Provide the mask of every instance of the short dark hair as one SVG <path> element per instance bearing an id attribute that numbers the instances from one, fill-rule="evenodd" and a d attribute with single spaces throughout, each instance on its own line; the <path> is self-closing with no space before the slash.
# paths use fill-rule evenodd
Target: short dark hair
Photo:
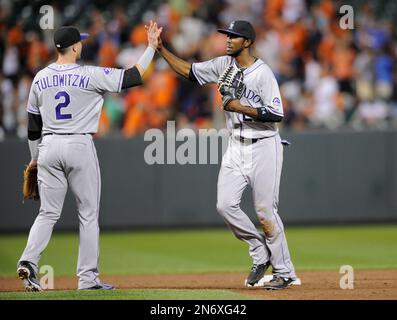
<path id="1" fill-rule="evenodd" d="M 61 55 L 64 55 L 70 50 L 71 46 L 64 48 L 56 48 L 57 52 Z"/>

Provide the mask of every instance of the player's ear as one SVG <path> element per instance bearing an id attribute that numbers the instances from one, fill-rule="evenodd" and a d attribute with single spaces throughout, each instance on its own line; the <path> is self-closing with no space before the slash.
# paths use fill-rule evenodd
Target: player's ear
<path id="1" fill-rule="evenodd" d="M 252 42 L 252 40 L 248 39 L 245 38 L 244 41 L 244 46 L 245 48 L 249 48 L 251 46 Z"/>

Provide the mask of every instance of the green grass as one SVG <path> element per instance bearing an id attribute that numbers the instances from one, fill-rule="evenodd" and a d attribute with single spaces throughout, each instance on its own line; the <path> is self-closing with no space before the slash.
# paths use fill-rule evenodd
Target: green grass
<path id="1" fill-rule="evenodd" d="M 293 261 L 298 270 L 329 270 L 337 268 L 344 264 L 351 265 L 356 269 L 393 269 L 397 268 L 397 225 L 391 225 L 385 226 L 375 225 L 377 226 L 335 227 L 308 228 L 291 229 L 287 235 L 293 257 Z"/>
<path id="2" fill-rule="evenodd" d="M 250 267 L 251 263 L 246 244 L 234 238 L 230 230 L 219 230 L 159 231 L 141 232 L 124 232 L 120 233 L 104 232 L 101 235 L 100 271 L 104 274 L 112 275 L 133 274 L 158 274 L 218 272 L 245 272 Z M 344 264 L 349 264 L 358 269 L 397 268 L 397 225 L 383 226 L 371 226 L 339 227 L 296 227 L 286 229 L 287 237 L 293 261 L 297 270 L 331 270 L 339 267 Z M 75 275 L 76 269 L 78 242 L 78 234 L 59 234 L 55 233 L 41 259 L 41 265 L 47 264 L 53 266 L 57 276 L 64 275 Z M 27 235 L 0 235 L 0 277 L 15 277 L 16 263 L 20 256 L 26 243 Z"/>
<path id="3" fill-rule="evenodd" d="M 174 290 L 158 289 L 135 289 L 133 290 L 92 291 L 50 291 L 30 293 L 28 292 L 0 292 L 0 300 L 52 300 L 245 300 L 249 297 L 227 290 Z"/>
<path id="4" fill-rule="evenodd" d="M 172 274 L 179 273 L 230 272 L 247 272 L 251 265 L 246 244 L 234 238 L 230 231 L 226 229 L 207 230 L 114 232 L 102 232 L 101 239 L 100 271 L 102 275 Z M 324 227 L 291 227 L 286 231 L 293 262 L 297 271 L 308 270 L 338 270 L 343 265 L 350 265 L 356 269 L 397 269 L 397 225 L 375 225 L 369 226 Z M 0 299 L 210 299 L 243 299 L 244 296 L 225 290 L 118 290 L 109 292 L 79 292 L 73 291 L 40 293 L 36 295 L 22 292 L 0 293 Z M 41 265 L 51 265 L 55 271 L 55 276 L 68 275 L 75 275 L 76 269 L 78 242 L 78 234 L 55 233 L 41 260 Z M 0 235 L 0 277 L 15 277 L 16 264 L 26 244 L 27 234 L 25 235 Z"/>

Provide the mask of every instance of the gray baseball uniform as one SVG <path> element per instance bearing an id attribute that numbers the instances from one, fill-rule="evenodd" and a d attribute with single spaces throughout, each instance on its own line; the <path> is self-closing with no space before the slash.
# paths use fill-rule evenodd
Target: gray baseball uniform
<path id="1" fill-rule="evenodd" d="M 53 228 L 60 216 L 68 186 L 70 186 L 76 200 L 79 216 L 80 235 L 77 274 L 79 278 L 79 289 L 89 288 L 98 284 L 99 230 L 98 221 L 101 183 L 100 170 L 92 135 L 97 132 L 100 114 L 103 103 L 103 95 L 106 91 L 118 93 L 121 89 L 124 70 L 71 64 L 63 65 L 54 63 L 38 72 L 33 81 L 29 97 L 27 112 L 35 114 L 40 114 L 43 122 L 43 138 L 39 147 L 38 170 L 38 179 L 41 204 L 39 213 L 30 231 L 27 245 L 20 260 L 25 260 L 34 263 L 37 267 L 41 254 L 47 246 L 51 236 Z"/>
<path id="2" fill-rule="evenodd" d="M 296 275 L 291 260 L 282 222 L 278 213 L 279 193 L 279 188 L 283 158 L 283 148 L 276 124 L 271 122 L 258 122 L 242 114 L 231 112 L 225 112 L 227 127 L 230 133 L 229 146 L 223 158 L 218 180 L 217 209 L 238 239 L 245 241 L 249 246 L 249 251 L 254 264 L 264 264 L 270 261 L 273 267 L 273 273 L 281 276 L 295 279 Z M 242 105 L 258 108 L 265 107 L 273 114 L 283 116 L 283 111 L 279 87 L 272 71 L 261 59 L 257 59 L 254 64 L 244 70 L 244 82 L 246 88 L 240 101 Z M 219 77 L 230 64 L 236 64 L 235 58 L 228 56 L 223 56 L 204 62 L 192 64 L 192 72 L 201 85 L 208 83 L 216 83 Z M 243 192 L 248 185 L 252 187 L 255 210 L 265 234 L 259 232 L 253 223 L 240 207 L 240 203 Z"/>

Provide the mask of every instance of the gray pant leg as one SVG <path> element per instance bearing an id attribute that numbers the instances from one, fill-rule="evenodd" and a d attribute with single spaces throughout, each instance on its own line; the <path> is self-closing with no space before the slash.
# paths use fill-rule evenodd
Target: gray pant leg
<path id="1" fill-rule="evenodd" d="M 263 242 L 262 236 L 258 231 L 248 216 L 241 210 L 240 205 L 242 194 L 247 185 L 247 182 L 242 174 L 238 170 L 237 168 L 232 168 L 224 164 L 223 163 L 218 177 L 217 200 L 217 209 L 219 213 L 224 219 L 236 237 L 249 245 L 249 252 L 254 264 L 263 264 L 267 262 L 269 258 Z"/>
<path id="2" fill-rule="evenodd" d="M 31 227 L 26 247 L 20 259 L 32 262 L 37 268 L 42 253 L 47 246 L 51 237 L 54 225 L 60 217 L 67 189 L 67 182 L 63 172 L 59 165 L 58 153 L 60 146 L 53 143 L 51 139 L 45 138 L 40 146 L 40 150 L 38 162 L 38 181 L 41 205 L 39 213 L 34 223 Z"/>
<path id="3" fill-rule="evenodd" d="M 279 190 L 283 158 L 283 147 L 281 143 L 279 135 L 274 136 L 276 137 L 265 139 L 254 146 L 260 150 L 253 150 L 254 164 L 250 180 L 253 191 L 254 203 L 257 215 L 265 234 L 267 247 L 271 253 L 270 257 L 270 261 L 273 267 L 273 273 L 287 277 L 296 278 L 294 267 L 291 260 L 287 242 L 284 231 L 284 226 L 278 213 L 279 195 Z M 259 152 L 264 149 L 267 152 Z"/>
<path id="4" fill-rule="evenodd" d="M 79 247 L 77 271 L 77 275 L 79 278 L 78 288 L 82 289 L 94 286 L 99 280 L 98 259 L 99 261 L 99 227 L 98 223 L 101 181 L 100 178 L 100 171 L 95 148 L 91 136 L 86 135 L 76 137 L 73 141 L 69 142 L 65 150 L 67 150 L 68 166 L 66 169 L 68 181 L 76 201 L 79 217 Z"/>

